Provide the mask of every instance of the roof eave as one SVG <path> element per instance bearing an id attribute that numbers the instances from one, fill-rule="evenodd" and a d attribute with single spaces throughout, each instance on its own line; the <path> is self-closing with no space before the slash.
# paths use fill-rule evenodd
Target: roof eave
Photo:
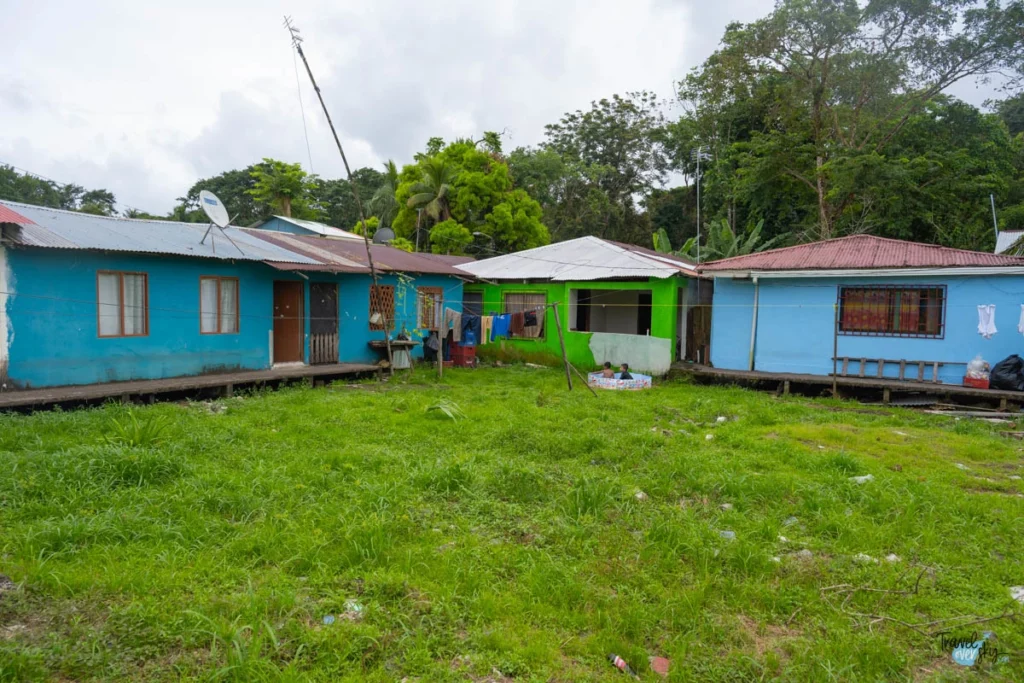
<path id="1" fill-rule="evenodd" d="M 716 278 L 750 278 L 755 277 L 768 279 L 779 278 L 866 277 L 917 277 L 940 276 L 1001 275 L 1024 275 L 1024 265 L 1019 266 L 948 266 L 926 267 L 848 269 L 765 270 L 751 269 L 706 270 L 703 274 Z"/>

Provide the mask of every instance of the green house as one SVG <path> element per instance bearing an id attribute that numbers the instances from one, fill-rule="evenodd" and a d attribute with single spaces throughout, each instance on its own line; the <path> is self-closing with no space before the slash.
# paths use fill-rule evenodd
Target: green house
<path id="1" fill-rule="evenodd" d="M 710 337 L 712 281 L 697 277 L 695 265 L 684 259 L 629 245 L 589 236 L 457 266 L 478 279 L 464 287 L 463 310 L 469 313 L 494 314 L 519 312 L 554 303 L 536 327 L 527 327 L 523 335 L 496 341 L 493 348 L 515 351 L 526 357 L 560 359 L 561 354 L 556 326 L 560 323 L 569 361 L 582 370 L 592 370 L 608 360 L 616 366 L 624 362 L 637 371 L 658 375 L 666 373 L 675 360 L 706 361 Z"/>

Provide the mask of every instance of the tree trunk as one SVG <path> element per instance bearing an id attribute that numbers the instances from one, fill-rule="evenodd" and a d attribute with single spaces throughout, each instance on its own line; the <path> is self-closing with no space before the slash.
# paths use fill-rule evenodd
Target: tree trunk
<path id="1" fill-rule="evenodd" d="M 818 155 L 816 159 L 816 184 L 819 208 L 820 230 L 820 239 L 829 239 L 832 235 L 831 227 L 825 194 L 825 185 L 821 169 L 824 162 L 822 156 Z"/>
<path id="2" fill-rule="evenodd" d="M 285 217 L 291 217 L 291 198 L 289 197 L 283 196 L 280 198 L 281 210 Z"/>

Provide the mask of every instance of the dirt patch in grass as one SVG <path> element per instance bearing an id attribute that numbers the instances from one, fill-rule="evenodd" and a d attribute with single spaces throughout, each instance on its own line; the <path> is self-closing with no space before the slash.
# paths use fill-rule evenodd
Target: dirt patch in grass
<path id="1" fill-rule="evenodd" d="M 761 623 L 745 615 L 738 615 L 738 620 L 741 624 L 743 633 L 753 646 L 759 660 L 768 652 L 773 652 L 783 661 L 789 657 L 784 646 L 789 642 L 804 635 L 801 630 L 782 625 Z"/>

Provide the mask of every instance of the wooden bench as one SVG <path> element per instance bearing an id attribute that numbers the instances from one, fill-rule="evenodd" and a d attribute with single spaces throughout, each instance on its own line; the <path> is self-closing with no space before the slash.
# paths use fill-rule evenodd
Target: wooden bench
<path id="1" fill-rule="evenodd" d="M 899 369 L 897 379 L 903 381 L 917 381 L 922 382 L 941 383 L 939 376 L 940 369 L 945 366 L 967 366 L 966 362 L 931 361 L 923 360 L 895 360 L 868 358 L 844 357 L 832 358 L 839 366 L 836 373 L 838 377 L 851 377 L 866 378 L 867 365 L 876 364 L 876 378 L 894 379 L 884 374 L 887 365 L 898 365 Z M 907 377 L 908 366 L 912 371 L 916 366 L 916 377 Z M 856 366 L 857 374 L 851 376 L 850 371 L 851 362 Z M 926 378 L 926 370 L 930 370 L 930 378 Z"/>

